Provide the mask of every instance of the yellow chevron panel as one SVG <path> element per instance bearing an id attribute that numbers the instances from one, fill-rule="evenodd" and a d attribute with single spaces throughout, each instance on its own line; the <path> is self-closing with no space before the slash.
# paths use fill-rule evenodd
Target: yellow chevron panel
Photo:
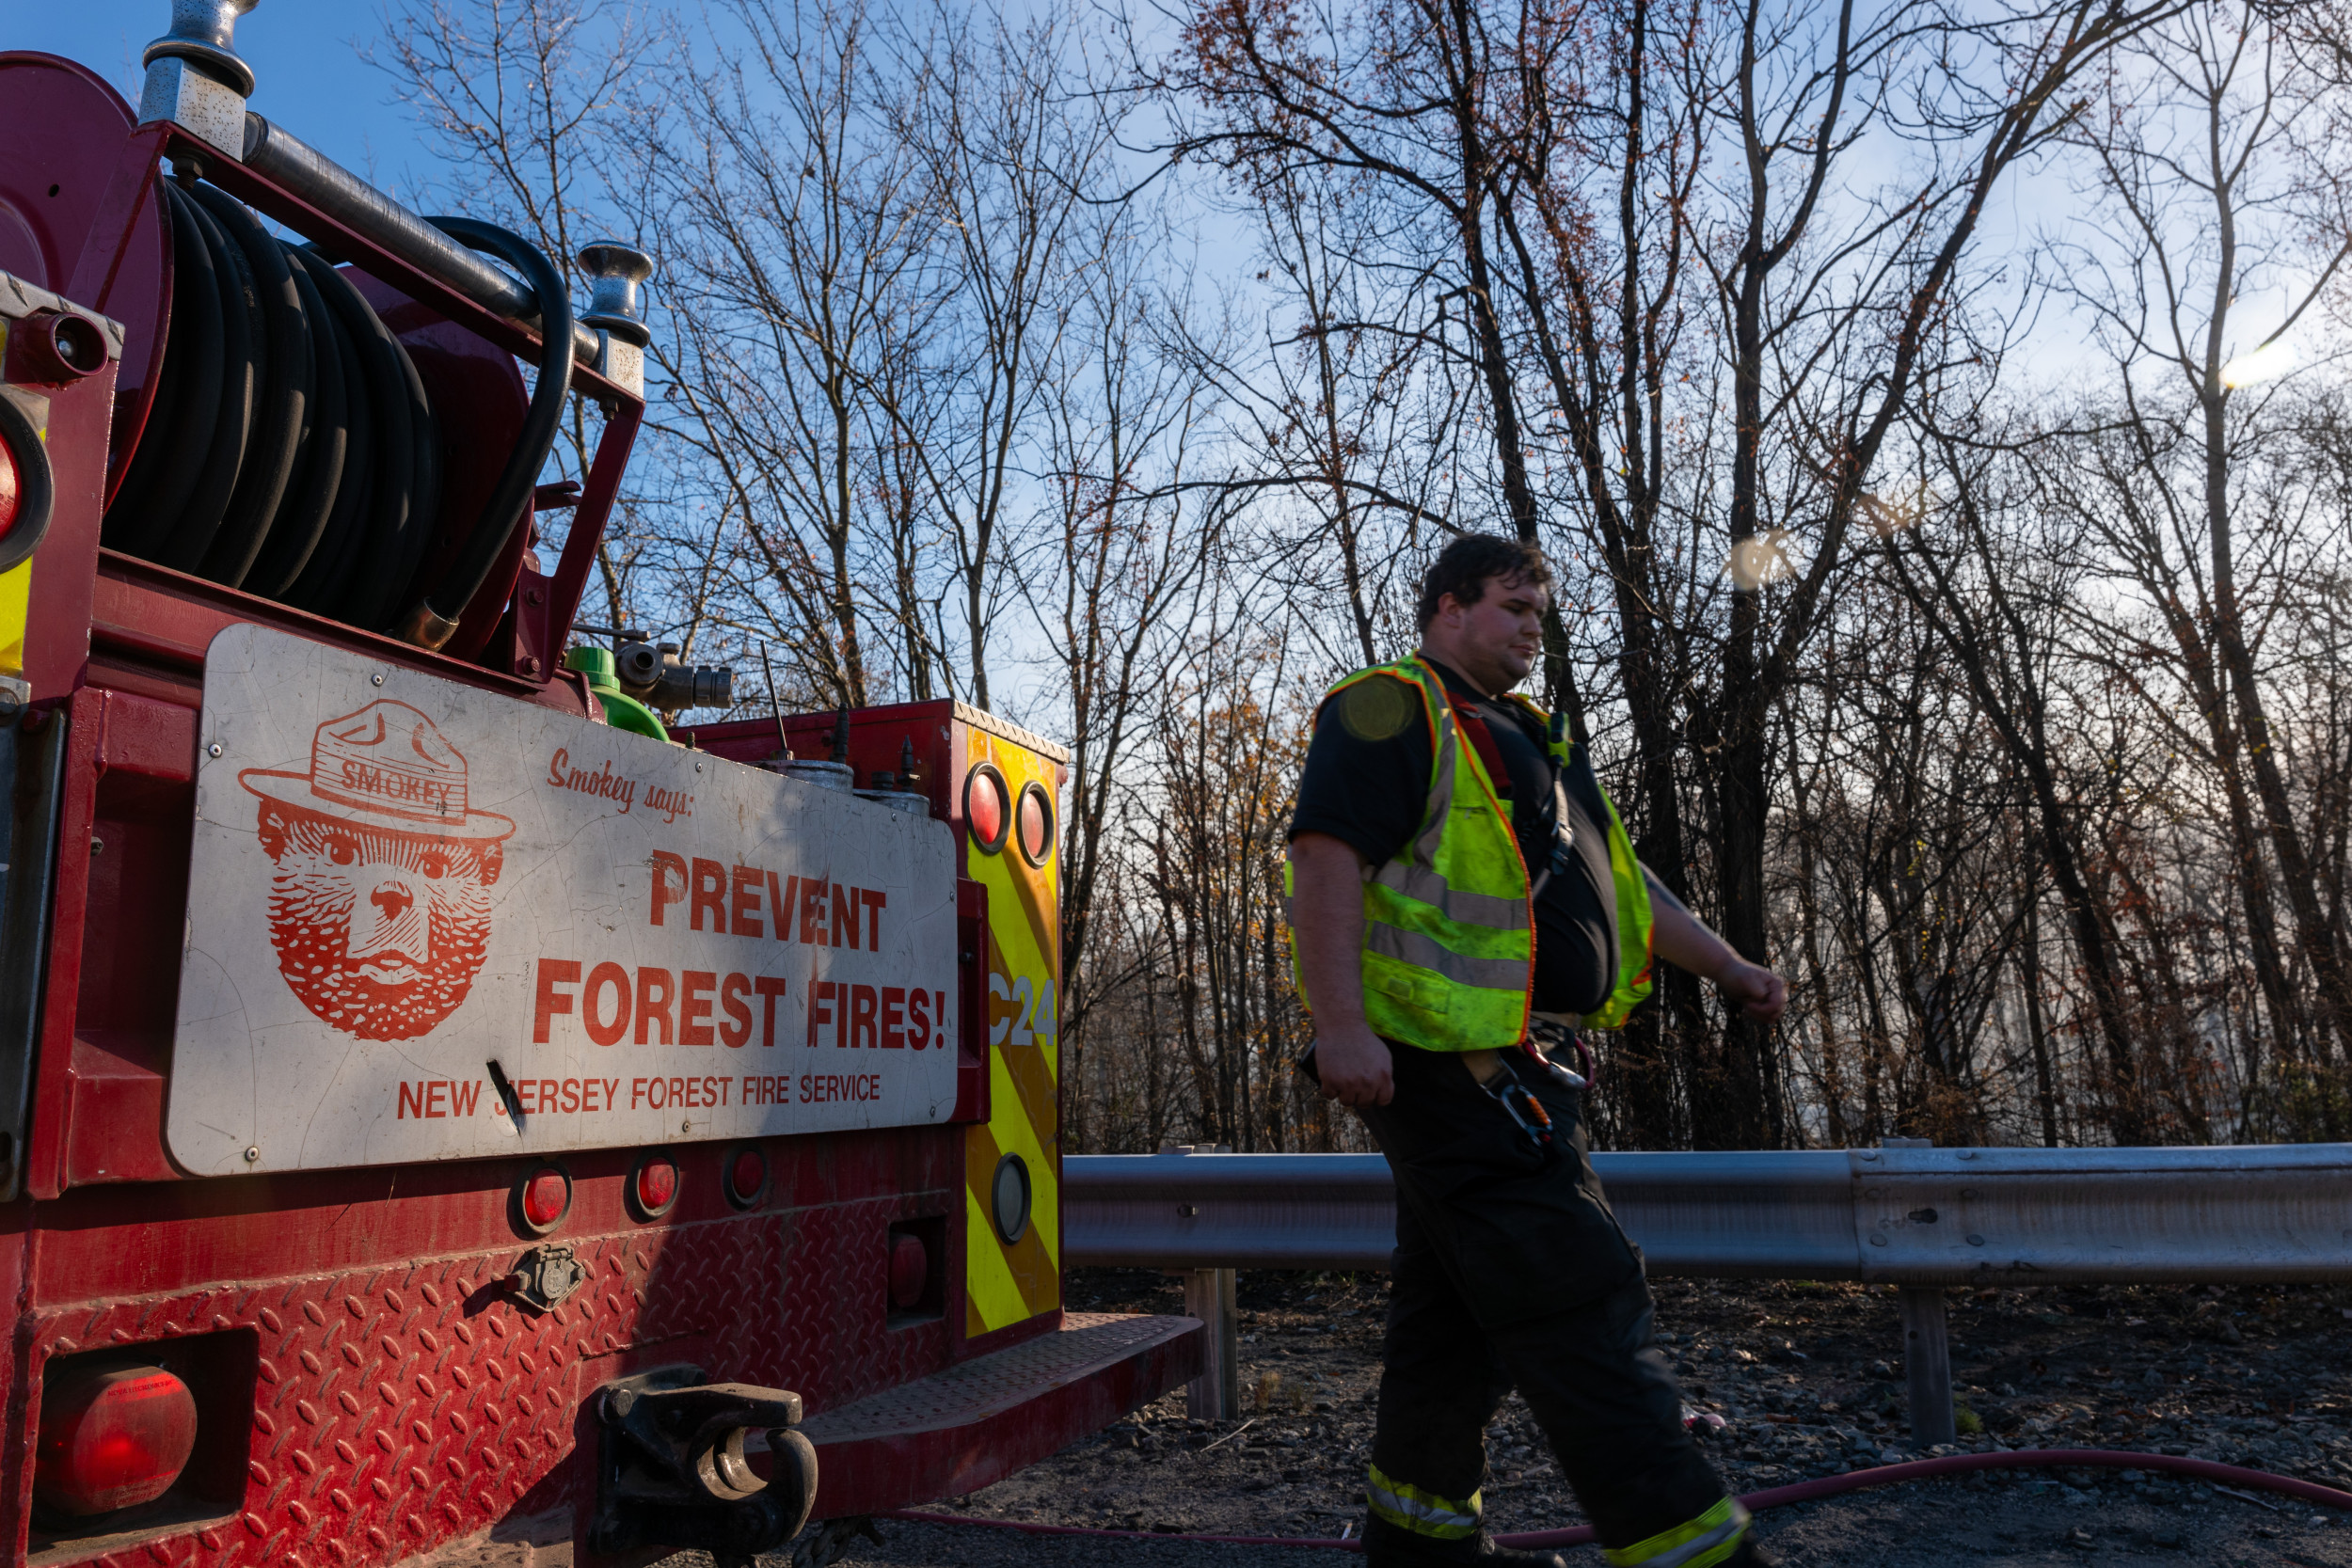
<path id="1" fill-rule="evenodd" d="M 991 1120 L 967 1130 L 967 1337 L 994 1332 L 1059 1307 L 1058 1199 L 1058 1018 L 1060 999 L 1058 864 L 1060 757 L 1049 745 L 986 716 L 961 711 L 964 767 L 960 805 L 991 784 L 972 776 L 986 764 L 1002 782 L 1003 842 L 992 851 L 966 821 L 966 874 L 989 889 L 985 1023 L 991 1085 Z M 993 1196 L 998 1166 L 1006 1155 L 1018 1156 L 1030 1177 L 1029 1221 L 1022 1235 L 1008 1244 L 993 1222 Z M 1041 799 L 1025 821 L 1023 803 L 1034 785 Z"/>

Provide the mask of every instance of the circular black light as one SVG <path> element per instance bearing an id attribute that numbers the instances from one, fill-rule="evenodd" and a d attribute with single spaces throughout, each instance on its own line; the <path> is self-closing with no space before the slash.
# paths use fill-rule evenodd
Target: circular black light
<path id="1" fill-rule="evenodd" d="M 962 803 L 964 821 L 975 844 L 985 853 L 996 853 L 1002 848 L 1011 826 L 1010 794 L 1004 776 L 993 764 L 983 761 L 972 767 L 964 782 Z"/>
<path id="2" fill-rule="evenodd" d="M 733 1150 L 726 1159 L 724 1188 L 727 1197 L 737 1208 L 748 1210 L 758 1207 L 767 1196 L 770 1180 L 770 1167 L 763 1150 L 757 1144 L 746 1144 Z"/>
<path id="3" fill-rule="evenodd" d="M 1033 780 L 1023 786 L 1015 817 L 1015 838 L 1023 857 L 1032 867 L 1042 868 L 1055 842 L 1054 806 L 1051 798 L 1041 784 Z"/>
<path id="4" fill-rule="evenodd" d="M 1018 1154 L 1008 1153 L 999 1160 L 992 1183 L 991 1207 L 993 1225 L 1002 1241 L 1009 1245 L 1019 1242 L 1028 1227 L 1032 1196 L 1031 1180 L 1025 1164 Z"/>

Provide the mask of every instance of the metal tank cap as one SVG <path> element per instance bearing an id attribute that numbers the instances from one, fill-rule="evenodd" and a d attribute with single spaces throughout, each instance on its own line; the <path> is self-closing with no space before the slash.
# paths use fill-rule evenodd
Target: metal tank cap
<path id="1" fill-rule="evenodd" d="M 795 758 L 764 765 L 782 775 L 828 790 L 850 792 L 854 790 L 854 769 L 848 764 L 818 760 Z"/>
<path id="2" fill-rule="evenodd" d="M 257 87 L 255 73 L 234 51 L 233 31 L 236 20 L 253 9 L 260 0 L 173 0 L 170 32 L 147 45 L 141 65 L 151 67 L 160 59 L 176 58 L 187 60 L 233 89 L 241 98 L 251 98 Z"/>
<path id="3" fill-rule="evenodd" d="M 580 318 L 584 325 L 607 330 L 641 348 L 649 341 L 650 334 L 645 325 L 638 290 L 654 273 L 654 263 L 647 254 L 616 241 L 599 240 L 584 245 L 576 260 L 592 279 L 590 309 Z"/>

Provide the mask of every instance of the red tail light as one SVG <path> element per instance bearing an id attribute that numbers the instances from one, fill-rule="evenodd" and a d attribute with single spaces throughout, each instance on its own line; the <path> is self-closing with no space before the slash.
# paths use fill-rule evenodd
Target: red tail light
<path id="1" fill-rule="evenodd" d="M 756 1146 L 740 1148 L 728 1162 L 726 1185 L 727 1196 L 736 1206 L 747 1209 L 755 1207 L 765 1196 L 768 1180 L 768 1165 L 763 1152 Z"/>
<path id="2" fill-rule="evenodd" d="M 902 1233 L 894 1238 L 890 1260 L 889 1288 L 892 1306 L 900 1310 L 912 1308 L 919 1303 L 924 1293 L 929 1273 L 929 1259 L 923 1241 L 911 1234 Z"/>
<path id="3" fill-rule="evenodd" d="M 171 1488 L 189 1460 L 197 1436 L 197 1405 L 188 1386 L 171 1372 L 151 1366 L 74 1369 L 50 1381 L 42 1395 L 37 1447 L 35 1487 L 38 1499 L 49 1510 L 65 1515 L 85 1516 L 151 1502 Z"/>
<path id="4" fill-rule="evenodd" d="M 515 1196 L 516 1209 L 526 1229 L 534 1234 L 543 1234 L 556 1227 L 567 1213 L 572 1196 L 571 1184 L 566 1174 L 560 1166 L 550 1163 L 533 1169 L 521 1180 Z"/>
<path id="5" fill-rule="evenodd" d="M 677 1196 L 679 1181 L 678 1168 L 665 1154 L 654 1153 L 644 1157 L 637 1166 L 633 1179 L 633 1196 L 638 1212 L 646 1218 L 660 1217 L 669 1211 Z"/>

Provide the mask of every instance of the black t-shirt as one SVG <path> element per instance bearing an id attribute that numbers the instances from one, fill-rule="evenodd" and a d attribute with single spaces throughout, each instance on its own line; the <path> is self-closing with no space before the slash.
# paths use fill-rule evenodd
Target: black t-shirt
<path id="1" fill-rule="evenodd" d="M 1598 787 L 1581 751 L 1563 772 L 1555 796 L 1552 768 L 1538 721 L 1513 702 L 1482 699 L 1453 671 L 1431 659 L 1450 692 L 1465 699 L 1484 721 L 1507 772 L 1514 830 L 1532 877 L 1552 867 L 1534 901 L 1536 957 L 1532 1006 L 1541 1012 L 1585 1013 L 1597 1009 L 1609 994 L 1616 961 L 1614 901 Z M 1289 833 L 1322 832 L 1347 842 L 1375 867 L 1392 860 L 1422 827 L 1434 759 L 1418 693 L 1402 682 L 1375 676 L 1351 686 L 1319 710 Z M 1564 795 L 1567 808 L 1565 825 L 1555 803 Z M 1565 854 L 1553 853 L 1565 828 Z"/>

